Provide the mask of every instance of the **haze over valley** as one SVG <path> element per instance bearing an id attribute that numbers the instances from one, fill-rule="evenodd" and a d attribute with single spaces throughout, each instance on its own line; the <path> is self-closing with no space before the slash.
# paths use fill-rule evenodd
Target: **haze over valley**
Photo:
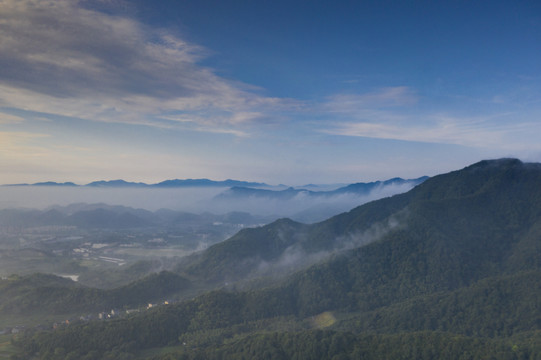
<path id="1" fill-rule="evenodd" d="M 282 360 L 409 359 L 541 360 L 541 46 L 541 2 L 503 0 L 410 2 L 393 0 L 378 1 L 84 0 L 0 0 L 0 360 L 220 360 L 227 359 Z"/>
<path id="2" fill-rule="evenodd" d="M 324 191 L 309 190 L 266 186 L 262 188 L 234 187 L 229 189 L 223 185 L 265 185 L 242 182 L 227 183 L 200 181 L 199 186 L 178 184 L 164 188 L 153 188 L 145 184 L 134 186 L 123 182 L 103 183 L 99 186 L 77 186 L 73 184 L 39 184 L 0 187 L 5 205 L 27 204 L 23 206 L 0 209 L 1 236 L 0 249 L 3 260 L 0 266 L 0 274 L 4 276 L 40 272 L 70 276 L 84 284 L 99 287 L 119 286 L 149 273 L 171 269 L 178 259 L 222 241 L 244 228 L 264 225 L 280 218 L 287 217 L 307 222 L 315 222 L 348 210 L 370 200 L 406 191 L 426 179 L 406 180 L 396 178 L 385 182 L 359 183 L 330 190 L 328 186 L 320 186 Z M 150 261 L 140 272 L 123 271 L 138 261 Z M 117 276 L 104 276 L 104 270 L 118 273 Z M 87 203 L 83 201 L 97 201 L 97 203 Z"/>
<path id="3" fill-rule="evenodd" d="M 14 335 L 11 350 L 14 355 L 61 358 L 65 355 L 123 358 L 145 355 L 154 359 L 185 357 L 220 358 L 224 352 L 232 357 L 251 352 L 242 343 L 263 351 L 268 345 L 292 357 L 297 351 L 306 356 L 304 346 L 315 341 L 324 353 L 350 355 L 359 351 L 376 359 L 383 351 L 370 348 L 389 340 L 396 351 L 418 351 L 422 348 L 433 348 L 427 358 L 444 352 L 455 358 L 462 350 L 448 350 L 447 346 L 468 349 L 478 355 L 534 357 L 541 355 L 538 336 L 541 314 L 535 305 L 540 287 L 539 239 L 541 163 L 524 163 L 513 158 L 479 162 L 464 169 L 424 179 L 409 191 L 370 202 L 320 222 L 305 224 L 284 218 L 257 226 L 262 219 L 247 213 L 193 214 L 170 210 L 151 211 L 101 204 L 76 204 L 44 210 L 1 210 L 2 246 L 0 252 L 2 264 L 14 272 L 0 280 L 0 320 L 5 333 Z M 343 347 L 327 348 L 330 339 L 340 339 Z M 27 273 L 28 268 L 52 275 Z M 423 345 L 405 345 L 409 338 Z M 224 240 L 219 238 L 229 231 L 233 235 Z"/>

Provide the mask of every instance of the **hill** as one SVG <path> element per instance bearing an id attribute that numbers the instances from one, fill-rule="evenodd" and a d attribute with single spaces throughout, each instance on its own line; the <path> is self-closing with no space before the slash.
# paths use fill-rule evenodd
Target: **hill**
<path id="1" fill-rule="evenodd" d="M 143 306 L 151 302 L 157 301 L 177 293 L 188 290 L 192 285 L 188 280 L 176 274 L 164 271 L 159 273 L 152 274 L 128 285 L 109 290 L 105 290 L 90 288 L 68 279 L 52 275 L 37 274 L 0 280 L 0 314 L 27 314 L 43 312 L 53 315 L 71 315 L 75 313 L 83 314 L 120 308 Z"/>
<path id="2" fill-rule="evenodd" d="M 429 179 L 409 192 L 369 203 L 316 224 L 305 225 L 284 219 L 259 228 L 243 230 L 225 242 L 213 246 L 180 268 L 194 275 L 199 274 L 202 278 L 223 281 L 239 280 L 260 267 L 263 260 L 267 267 L 275 263 L 279 266 L 284 259 L 303 258 L 314 256 L 319 259 L 337 252 L 361 246 L 385 238 L 387 242 L 398 241 L 407 252 L 413 250 L 405 244 L 425 247 L 434 253 L 430 254 L 440 266 L 451 266 L 465 278 L 477 271 L 469 268 L 476 266 L 484 268 L 480 261 L 507 261 L 518 264 L 512 250 L 522 251 L 521 255 L 529 258 L 528 262 L 534 261 L 527 251 L 518 249 L 533 247 L 527 235 L 539 227 L 541 190 L 538 185 L 541 181 L 541 164 L 524 164 L 512 158 L 492 161 L 484 161 L 461 170 Z M 486 273 L 493 268 L 485 268 Z"/>
<path id="3" fill-rule="evenodd" d="M 407 193 L 372 202 L 317 224 L 305 225 L 284 219 L 264 227 L 242 231 L 227 241 L 210 248 L 183 266 L 182 270 L 191 276 L 218 283 L 256 274 L 262 263 L 278 265 L 293 250 L 304 256 L 317 256 L 316 264 L 299 271 L 270 287 L 241 291 L 229 288 L 204 294 L 191 300 L 145 313 L 128 320 L 69 327 L 54 333 L 42 333 L 20 339 L 19 348 L 27 354 L 52 355 L 56 350 L 78 356 L 91 354 L 119 358 L 155 347 L 177 345 L 173 355 L 154 355 L 156 359 L 181 358 L 222 358 L 230 355 L 249 358 L 357 358 L 362 354 L 368 358 L 483 358 L 506 359 L 537 358 L 541 356 L 541 309 L 538 305 L 541 297 L 541 164 L 523 164 L 514 158 L 480 162 L 461 170 L 433 177 Z"/>

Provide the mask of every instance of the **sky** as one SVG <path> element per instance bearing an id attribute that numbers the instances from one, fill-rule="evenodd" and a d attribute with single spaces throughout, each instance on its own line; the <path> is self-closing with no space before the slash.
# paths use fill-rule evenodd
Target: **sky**
<path id="1" fill-rule="evenodd" d="M 85 184 L 92 181 L 120 179 L 153 183 L 176 178 L 236 179 L 288 185 L 343 183 L 383 180 L 397 176 L 412 178 L 455 170 L 483 159 L 514 157 L 533 162 L 541 162 L 541 3 L 536 1 L 352 1 L 130 0 L 0 0 L 0 184 L 52 181 Z"/>

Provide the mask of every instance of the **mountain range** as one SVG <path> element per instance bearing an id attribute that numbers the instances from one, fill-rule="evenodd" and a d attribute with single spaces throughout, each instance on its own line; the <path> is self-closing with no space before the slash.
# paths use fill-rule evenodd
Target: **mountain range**
<path id="1" fill-rule="evenodd" d="M 207 179 L 178 179 L 166 180 L 158 183 L 150 184 L 139 182 L 129 182 L 121 179 L 115 180 L 104 180 L 96 181 L 83 185 L 79 185 L 72 182 L 65 182 L 61 183 L 52 181 L 33 183 L 10 184 L 2 186 L 42 186 L 65 187 L 77 187 L 81 186 L 86 187 L 123 188 L 146 187 L 155 188 L 200 187 L 227 187 L 232 188 L 230 192 L 222 194 L 221 197 L 236 196 L 253 196 L 266 197 L 270 196 L 280 198 L 289 198 L 301 193 L 317 196 L 331 196 L 344 193 L 349 193 L 366 194 L 379 187 L 391 185 L 400 185 L 409 184 L 416 185 L 429 178 L 425 176 L 417 179 L 407 180 L 399 178 L 395 178 L 384 181 L 380 181 L 365 183 L 356 183 L 341 187 L 332 191 L 320 191 L 308 190 L 303 187 L 299 188 L 288 187 L 285 191 L 269 190 L 272 188 L 283 188 L 285 185 L 272 186 L 265 183 L 244 181 L 227 179 L 228 180 L 218 181 Z M 322 186 L 314 185 L 306 185 L 306 188 L 311 188 L 316 189 Z"/>
<path id="2" fill-rule="evenodd" d="M 394 186 L 399 187 L 413 187 L 428 179 L 427 175 L 419 178 L 406 180 L 401 178 L 394 178 L 384 181 L 380 181 L 365 183 L 356 183 L 341 187 L 337 189 L 329 191 L 315 191 L 290 187 L 284 190 L 273 190 L 236 186 L 216 196 L 216 199 L 227 201 L 234 199 L 247 198 L 254 197 L 259 198 L 283 200 L 289 200 L 297 196 L 314 197 L 333 197 L 339 195 L 367 195 L 378 189 Z"/>
<path id="3" fill-rule="evenodd" d="M 211 212 L 217 214 L 223 214 L 233 212 L 246 212 L 255 216 L 266 218 L 268 222 L 283 217 L 288 217 L 301 222 L 314 223 L 351 209 L 369 201 L 407 191 L 427 179 L 426 177 L 416 179 L 406 180 L 400 178 L 366 183 L 357 183 L 335 188 L 326 186 L 299 188 L 271 187 L 261 183 L 253 183 L 230 180 L 219 182 L 204 179 L 196 180 L 170 180 L 152 185 L 141 183 L 132 183 L 121 180 L 95 182 L 82 186 L 71 183 L 56 184 L 50 182 L 21 186 L 11 193 L 11 187 L 4 187 L 7 199 L 5 204 L 13 203 L 15 207 L 50 207 L 56 203 L 85 202 L 93 201 L 100 203 L 113 201 L 117 204 L 123 204 L 153 211 L 165 207 L 194 213 Z M 146 218 L 148 214 L 129 212 L 130 214 Z M 130 219 L 123 219 L 124 227 L 130 226 Z M 107 227 L 116 226 L 112 216 Z M 109 191 L 85 191 L 89 189 L 106 189 Z M 132 224 L 137 225 L 137 220 L 132 216 Z M 25 191 L 27 187 L 34 188 L 30 193 Z M 145 221 L 138 223 L 144 225 Z M 157 189 L 160 191 L 150 192 Z"/>
<path id="4" fill-rule="evenodd" d="M 52 332 L 30 333 L 14 342 L 23 356 L 49 358 L 129 358 L 136 355 L 157 360 L 245 358 L 258 359 L 348 359 L 352 358 L 449 359 L 538 359 L 541 355 L 541 164 L 524 163 L 514 158 L 479 162 L 460 170 L 432 177 L 405 193 L 371 202 L 311 226 L 284 218 L 262 227 L 242 230 L 232 237 L 182 261 L 177 267 L 175 281 L 214 290 L 182 301 L 118 321 L 94 322 L 71 326 Z M 37 295 L 28 291 L 27 298 Z"/>
<path id="5" fill-rule="evenodd" d="M 270 186 L 264 183 L 233 180 L 229 179 L 221 181 L 217 181 L 206 179 L 179 179 L 167 180 L 153 184 L 148 184 L 140 182 L 130 182 L 121 179 L 117 180 L 104 180 L 96 181 L 83 185 L 78 185 L 72 182 L 68 182 L 60 183 L 51 181 L 34 183 L 30 184 L 26 183 L 16 184 L 9 184 L 3 186 L 44 186 L 67 187 L 76 187 L 80 186 L 89 187 L 105 187 L 118 188 L 127 187 L 131 188 L 136 187 L 166 188 L 185 187 L 231 187 L 235 186 L 258 187 L 268 187 Z"/>

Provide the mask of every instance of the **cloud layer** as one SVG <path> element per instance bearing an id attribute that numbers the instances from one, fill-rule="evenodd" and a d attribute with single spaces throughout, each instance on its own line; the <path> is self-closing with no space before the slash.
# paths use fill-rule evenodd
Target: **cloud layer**
<path id="1" fill-rule="evenodd" d="M 321 131 L 328 134 L 336 135 L 440 144 L 448 144 L 491 149 L 506 149 L 510 151 L 536 148 L 541 151 L 541 146 L 534 146 L 525 135 L 540 132 L 540 123 L 523 118 L 517 117 L 517 113 L 510 111 L 493 111 L 487 103 L 486 114 L 476 116 L 468 115 L 452 115 L 451 110 L 429 111 L 422 109 L 424 99 L 416 94 L 410 87 L 401 86 L 380 89 L 380 90 L 363 94 L 343 94 L 329 97 L 321 109 L 334 116 L 334 121 L 329 123 Z"/>
<path id="2" fill-rule="evenodd" d="M 0 0 L 0 106 L 31 111 L 100 121 L 133 123 L 169 127 L 179 123 L 201 131 L 206 129 L 241 135 L 234 127 L 265 117 L 263 109 L 281 106 L 281 100 L 258 95 L 251 87 L 218 77 L 213 71 L 197 63 L 208 54 L 207 50 L 163 29 L 154 29 L 127 17 L 107 14 L 83 7 L 80 2 L 67 0 Z"/>
<path id="3" fill-rule="evenodd" d="M 141 181 L 178 177 L 241 178 L 272 183 L 335 182 L 372 180 L 400 175 L 412 177 L 449 170 L 488 157 L 514 156 L 537 162 L 541 153 L 538 76 L 534 70 L 518 77 L 515 70 L 497 80 L 498 88 L 487 82 L 439 72 L 408 73 L 398 77 L 394 70 L 408 59 L 398 56 L 369 68 L 352 58 L 343 59 L 356 64 L 346 72 L 338 68 L 338 53 L 329 50 L 338 43 L 348 50 L 361 39 L 331 32 L 327 40 L 318 44 L 322 58 L 304 57 L 286 47 L 274 58 L 273 36 L 266 40 L 258 36 L 269 29 L 249 34 L 223 13 L 216 13 L 220 27 L 200 19 L 189 24 L 188 17 L 176 3 L 155 13 L 166 23 L 182 21 L 206 44 L 226 43 L 219 54 L 188 40 L 184 33 L 138 17 L 135 3 L 155 7 L 154 3 L 119 0 L 0 0 L 0 164 L 5 171 L 1 183 L 105 179 L 124 178 Z M 293 31 L 286 33 L 293 43 L 301 45 L 304 37 Z M 236 31 L 224 34 L 200 29 L 219 29 L 225 24 Z M 241 6 L 249 15 L 252 7 Z M 425 61 L 414 64 L 425 69 Z M 259 87 L 236 80 L 258 83 Z M 248 25 L 251 17 L 241 19 Z M 362 51 L 356 55 L 371 55 Z M 306 66 L 294 68 L 300 62 Z"/>

